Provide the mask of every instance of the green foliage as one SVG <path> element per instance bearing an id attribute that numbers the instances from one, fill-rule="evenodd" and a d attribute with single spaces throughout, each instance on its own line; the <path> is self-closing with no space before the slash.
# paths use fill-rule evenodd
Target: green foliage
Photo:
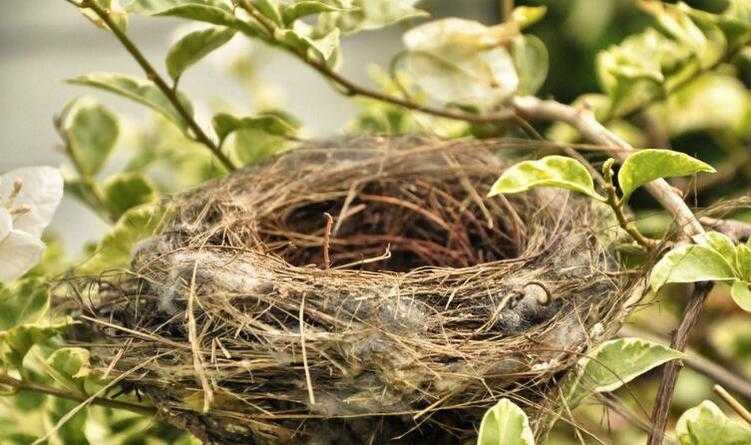
<path id="1" fill-rule="evenodd" d="M 650 285 L 655 292 L 667 283 L 688 283 L 706 281 L 724 281 L 731 282 L 730 296 L 744 311 L 751 311 L 751 291 L 749 287 L 751 280 L 751 247 L 745 244 L 736 245 L 725 235 L 715 232 L 708 232 L 694 240 L 699 244 L 681 246 L 677 247 L 665 254 L 653 268 L 650 278 Z"/>
<path id="2" fill-rule="evenodd" d="M 66 106 L 61 115 L 59 127 L 64 133 L 67 140 L 70 156 L 81 174 L 88 177 L 96 175 L 105 164 L 116 144 L 119 134 L 119 123 L 117 117 L 109 110 L 91 98 L 79 98 L 72 101 Z"/>
<path id="3" fill-rule="evenodd" d="M 297 125 L 278 113 L 268 112 L 266 113 L 261 113 L 257 116 L 239 118 L 226 113 L 220 113 L 214 116 L 213 121 L 213 126 L 220 140 L 220 144 L 224 142 L 228 136 L 235 132 L 245 130 L 255 130 L 275 136 L 279 136 L 285 138 L 293 138 L 297 130 Z"/>
<path id="4" fill-rule="evenodd" d="M 138 242 L 154 234 L 160 226 L 165 215 L 165 210 L 156 204 L 147 204 L 132 208 L 123 214 L 114 227 L 100 241 L 93 255 L 77 268 L 78 272 L 84 274 L 95 274 L 110 269 L 127 266 L 134 248 Z"/>
<path id="5" fill-rule="evenodd" d="M 88 350 L 81 348 L 62 348 L 54 351 L 46 360 L 47 370 L 52 379 L 63 387 L 74 390 L 83 395 L 87 393 L 85 388 L 86 380 L 91 374 L 90 359 L 90 354 Z"/>
<path id="6" fill-rule="evenodd" d="M 607 200 L 595 191 L 592 177 L 584 166 L 576 160 L 562 156 L 554 155 L 545 157 L 537 161 L 525 161 L 508 168 L 492 186 L 488 196 L 494 196 L 498 194 L 516 193 L 530 190 L 535 187 L 553 187 L 565 189 L 581 193 L 599 201 Z"/>
<path id="7" fill-rule="evenodd" d="M 183 37 L 171 47 L 166 58 L 166 64 L 168 72 L 173 81 L 177 84 L 180 78 L 187 68 L 193 65 L 210 53 L 225 44 L 235 35 L 236 31 L 230 28 L 210 27 L 210 28 L 194 31 Z"/>
<path id="8" fill-rule="evenodd" d="M 544 43 L 538 38 L 532 35 L 522 35 L 512 39 L 511 50 L 511 54 L 519 79 L 518 94 L 525 95 L 533 95 L 541 88 L 547 77 L 549 69 L 549 56 Z"/>
<path id="9" fill-rule="evenodd" d="M 135 173 L 126 172 L 111 177 L 103 184 L 103 196 L 106 207 L 113 220 L 119 220 L 122 215 L 132 208 L 145 204 L 153 203 L 158 200 L 158 194 L 153 184 L 145 176 Z"/>
<path id="10" fill-rule="evenodd" d="M 304 0 L 291 3 L 285 3 L 280 6 L 280 11 L 282 18 L 282 23 L 285 27 L 289 27 L 297 20 L 313 15 L 329 12 L 340 12 L 347 11 L 347 9 L 321 1 L 309 0 Z"/>
<path id="11" fill-rule="evenodd" d="M 623 164 L 618 174 L 618 179 L 623 195 L 623 200 L 627 201 L 630 196 L 636 189 L 645 184 L 656 179 L 680 176 L 687 176 L 702 172 L 714 173 L 716 170 L 710 165 L 682 153 L 669 150 L 651 149 L 644 149 L 630 155 Z"/>
<path id="12" fill-rule="evenodd" d="M 8 286 L 4 286 L 0 285 L 0 331 L 6 331 L 16 326 L 23 324 L 34 324 L 41 321 L 45 315 L 49 304 L 49 291 L 40 278 L 36 277 L 23 279 Z"/>
<path id="13" fill-rule="evenodd" d="M 478 436 L 477 445 L 534 445 L 534 436 L 527 417 L 523 410 L 508 399 L 504 398 L 486 412 L 481 423 Z"/>
<path id="14" fill-rule="evenodd" d="M 69 83 L 97 88 L 125 97 L 148 107 L 161 114 L 185 132 L 186 124 L 180 113 L 173 106 L 169 100 L 153 83 L 126 75 L 113 73 L 92 73 L 68 80 Z M 181 103 L 192 115 L 192 107 L 186 98 L 181 97 Z"/>
<path id="15" fill-rule="evenodd" d="M 38 345 L 44 345 L 48 343 L 50 339 L 59 335 L 73 323 L 69 320 L 63 320 L 52 323 L 44 321 L 31 324 L 21 324 L 6 330 L 0 331 L 0 363 L 7 368 L 15 369 L 24 375 L 25 371 L 23 364 L 24 359 L 33 346 Z"/>
<path id="16" fill-rule="evenodd" d="M 748 427 L 730 419 L 711 401 L 704 401 L 699 405 L 686 411 L 680 418 L 676 426 L 676 432 L 681 445 L 742 445 L 751 443 L 751 431 Z"/>
<path id="17" fill-rule="evenodd" d="M 580 360 L 577 366 L 578 372 L 569 376 L 564 384 L 567 401 L 572 406 L 576 406 L 591 392 L 612 392 L 646 372 L 668 361 L 680 358 L 681 353 L 660 344 L 637 338 L 621 338 L 603 343 L 585 357 Z"/>

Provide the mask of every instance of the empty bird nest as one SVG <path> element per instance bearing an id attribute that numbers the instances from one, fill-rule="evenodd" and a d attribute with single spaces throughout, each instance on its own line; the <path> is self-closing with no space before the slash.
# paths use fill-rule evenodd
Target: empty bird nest
<path id="1" fill-rule="evenodd" d="M 107 274 L 89 283 L 79 309 L 89 343 L 95 338 L 91 360 L 158 408 L 160 418 L 189 431 L 210 444 L 459 444 L 472 439 L 484 411 L 502 397 L 510 398 L 527 412 L 538 436 L 544 434 L 559 406 L 557 384 L 586 349 L 615 333 L 637 278 L 623 271 L 602 237 L 602 216 L 589 200 L 551 189 L 487 199 L 488 189 L 511 161 L 505 156 L 519 141 L 443 141 L 414 137 L 361 137 L 305 144 L 258 167 L 247 168 L 169 200 L 169 215 L 157 235 L 138 245 L 129 272 Z"/>

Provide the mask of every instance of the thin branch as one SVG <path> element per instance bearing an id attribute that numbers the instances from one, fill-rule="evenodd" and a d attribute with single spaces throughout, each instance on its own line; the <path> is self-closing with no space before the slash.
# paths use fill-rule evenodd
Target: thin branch
<path id="1" fill-rule="evenodd" d="M 20 391 L 27 391 L 54 396 L 82 403 L 90 399 L 87 396 L 45 385 L 22 381 L 6 375 L 0 375 L 0 384 L 9 386 L 15 390 Z M 125 410 L 147 416 L 155 416 L 158 412 L 157 408 L 153 407 L 124 401 L 114 400 L 102 397 L 95 397 L 90 403 L 94 405 Z"/>
<path id="2" fill-rule="evenodd" d="M 668 416 L 678 374 L 683 364 L 678 360 L 673 360 L 664 365 L 662 377 L 651 416 L 653 427 L 648 440 L 648 445 L 658 445 L 662 444 L 667 424 Z M 712 288 L 712 282 L 695 283 L 690 300 L 685 308 L 683 317 L 671 340 L 671 348 L 681 351 L 685 349 L 690 332 L 698 321 L 705 301 L 709 292 Z"/>
<path id="3" fill-rule="evenodd" d="M 607 196 L 607 203 L 612 209 L 621 228 L 625 231 L 639 244 L 649 250 L 655 247 L 656 243 L 642 235 L 632 222 L 627 219 L 624 213 L 624 204 L 622 200 L 618 198 L 613 180 L 613 172 L 610 164 L 613 160 L 609 160 L 603 168 L 604 180 L 604 186 Z"/>
<path id="4" fill-rule="evenodd" d="M 166 97 L 192 131 L 196 141 L 206 146 L 221 163 L 230 171 L 237 169 L 232 162 L 207 135 L 180 101 L 175 90 L 170 87 L 130 39 L 114 22 L 107 11 L 94 1 L 90 0 L 81 0 L 79 7 L 84 7 L 92 10 L 108 27 L 120 42 L 124 48 L 128 51 L 145 73 L 148 79 L 152 81 Z"/>
<path id="5" fill-rule="evenodd" d="M 714 392 L 720 397 L 742 418 L 751 426 L 751 413 L 720 385 L 715 385 L 713 388 Z"/>

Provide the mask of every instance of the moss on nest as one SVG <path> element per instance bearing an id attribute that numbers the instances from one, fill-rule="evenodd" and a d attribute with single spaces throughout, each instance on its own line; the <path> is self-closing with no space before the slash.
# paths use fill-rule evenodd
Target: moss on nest
<path id="1" fill-rule="evenodd" d="M 208 443 L 303 444 L 457 443 L 472 438 L 481 414 L 500 397 L 509 397 L 526 409 L 539 436 L 548 428 L 544 419 L 557 410 L 555 385 L 588 346 L 612 335 L 623 315 L 622 305 L 634 280 L 629 281 L 595 231 L 597 215 L 589 201 L 552 189 L 507 198 L 484 198 L 490 186 L 507 164 L 501 152 L 515 148 L 515 141 L 442 141 L 412 138 L 354 138 L 313 143 L 281 155 L 264 166 L 243 170 L 171 200 L 172 215 L 160 234 L 138 246 L 130 273 L 108 275 L 97 280 L 92 299 L 79 310 L 104 322 L 87 324 L 101 345 L 94 347 L 94 358 L 114 376 L 146 362 L 146 366 L 124 380 L 159 407 L 163 419 L 192 432 Z"/>

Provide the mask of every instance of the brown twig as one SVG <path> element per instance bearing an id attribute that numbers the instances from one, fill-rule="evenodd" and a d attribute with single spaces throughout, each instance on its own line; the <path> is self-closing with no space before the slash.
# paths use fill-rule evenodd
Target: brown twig
<path id="1" fill-rule="evenodd" d="M 114 22 L 107 11 L 100 6 L 96 1 L 88 0 L 81 0 L 79 7 L 91 9 L 108 27 L 126 50 L 127 50 L 142 69 L 146 75 L 160 90 L 183 119 L 185 123 L 193 132 L 194 140 L 206 146 L 212 153 L 230 172 L 237 169 L 232 162 L 206 134 L 178 98 L 176 91 L 171 88 L 125 33 Z"/>
<path id="2" fill-rule="evenodd" d="M 720 385 L 715 385 L 713 388 L 714 392 L 720 397 L 742 418 L 751 426 L 751 413 L 736 399 L 730 394 Z"/>
<path id="3" fill-rule="evenodd" d="M 662 377 L 651 417 L 653 425 L 648 441 L 648 445 L 658 445 L 662 443 L 666 428 L 670 404 L 672 400 L 678 373 L 683 365 L 681 361 L 673 360 L 664 365 Z M 695 284 L 681 321 L 672 338 L 670 346 L 674 349 L 681 351 L 685 349 L 690 332 L 697 323 L 707 296 L 712 287 L 712 283 L 703 282 Z"/>
<path id="4" fill-rule="evenodd" d="M 331 265 L 330 252 L 330 241 L 333 223 L 333 218 L 327 211 L 324 215 L 326 222 L 325 230 L 324 235 L 323 256 L 324 260 L 324 269 L 329 269 Z"/>

